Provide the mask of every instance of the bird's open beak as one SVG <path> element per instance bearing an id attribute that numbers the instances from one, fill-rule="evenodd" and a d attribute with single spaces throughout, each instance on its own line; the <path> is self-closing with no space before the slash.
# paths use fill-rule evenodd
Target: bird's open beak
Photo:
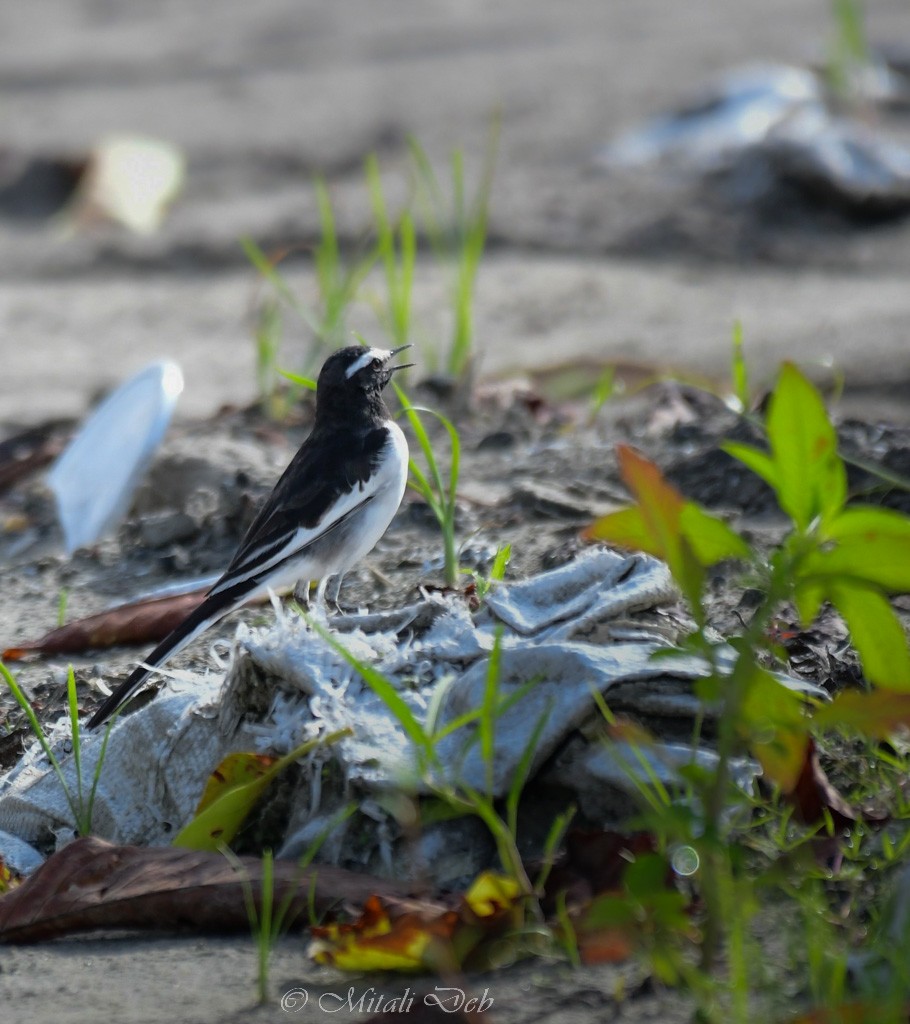
<path id="1" fill-rule="evenodd" d="M 388 372 L 393 373 L 397 371 L 412 367 L 416 364 L 408 363 L 388 367 Z M 406 344 L 395 349 L 390 352 L 388 359 L 390 359 L 400 352 L 412 347 L 412 344 Z"/>

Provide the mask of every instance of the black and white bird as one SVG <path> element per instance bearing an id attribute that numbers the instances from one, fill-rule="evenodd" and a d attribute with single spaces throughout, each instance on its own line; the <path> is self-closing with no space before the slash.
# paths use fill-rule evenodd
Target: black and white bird
<path id="1" fill-rule="evenodd" d="M 318 579 L 317 602 L 324 602 L 327 582 L 334 576 L 340 588 L 340 577 L 373 548 L 385 532 L 402 501 L 408 472 L 408 446 L 402 431 L 392 419 L 381 394 L 395 372 L 413 364 L 390 365 L 390 360 L 407 346 L 392 350 L 351 346 L 335 352 L 325 362 L 317 380 L 315 426 L 275 486 L 241 542 L 229 566 L 198 607 L 155 648 L 148 657 L 93 715 L 87 726 L 92 729 L 105 722 L 145 682 L 149 675 L 221 618 L 248 601 L 275 590 Z"/>

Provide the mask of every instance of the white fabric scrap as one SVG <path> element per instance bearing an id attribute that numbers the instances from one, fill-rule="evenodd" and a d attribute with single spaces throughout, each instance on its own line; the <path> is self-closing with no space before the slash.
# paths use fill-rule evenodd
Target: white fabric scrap
<path id="1" fill-rule="evenodd" d="M 491 649 L 501 633 L 499 700 L 534 682 L 522 698 L 495 719 L 494 792 L 505 793 L 538 725 L 542 726 L 532 761 L 532 772 L 597 710 L 591 690 L 621 692 L 623 704 L 693 715 L 700 706 L 690 683 L 708 672 L 705 663 L 692 656 L 651 659 L 658 642 L 595 643 L 569 639 L 578 628 L 676 599 L 666 567 L 655 559 L 593 548 L 566 566 L 522 582 L 497 584 L 480 613 L 472 616 L 460 596 L 435 597 L 396 613 L 343 617 L 343 631 L 332 634 L 350 655 L 384 675 L 417 722 L 425 723 L 432 708 L 438 730 L 483 704 Z M 210 679 L 202 678 L 192 687 L 167 688 L 147 706 L 118 720 L 112 729 L 95 802 L 94 832 L 117 843 L 166 844 L 191 819 L 209 774 L 229 753 L 248 749 L 283 754 L 308 739 L 349 728 L 353 735 L 309 759 L 298 794 L 306 810 L 292 812 L 295 832 L 307 836 L 306 816 L 333 814 L 333 808 L 322 806 L 321 769 L 329 757 L 340 771 L 345 792 L 363 800 L 390 788 L 421 786 L 417 747 L 389 708 L 345 657 L 297 616 L 279 613 L 272 628 L 239 631 L 235 655 L 222 690 Z M 0 829 L 41 848 L 53 844 L 53 835 L 73 829 L 72 815 L 57 777 L 35 745 L 19 764 L 0 779 Z M 485 789 L 486 775 L 473 724 L 453 732 L 434 746 L 445 779 Z M 90 786 L 104 733 L 82 736 L 84 787 Z M 62 760 L 68 787 L 75 792 L 75 767 L 70 754 Z M 819 688 L 784 678 L 788 684 L 819 696 Z M 61 720 L 53 741 L 68 736 L 68 720 Z"/>

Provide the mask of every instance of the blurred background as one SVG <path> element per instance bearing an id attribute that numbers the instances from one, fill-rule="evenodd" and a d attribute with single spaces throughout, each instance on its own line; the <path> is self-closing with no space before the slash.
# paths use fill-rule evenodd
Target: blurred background
<path id="1" fill-rule="evenodd" d="M 364 165 L 375 154 L 384 207 L 393 225 L 422 185 L 430 206 L 414 213 L 417 249 L 409 326 L 427 371 L 447 372 L 457 311 L 451 297 L 451 269 L 433 248 L 432 202 L 464 223 L 483 206 L 486 245 L 472 284 L 470 369 L 475 377 L 548 372 L 570 363 L 676 369 L 724 378 L 734 321 L 742 322 L 747 355 L 758 377 L 787 357 L 846 379 L 850 401 L 879 413 L 905 416 L 910 370 L 910 173 L 907 68 L 910 63 L 910 14 L 905 1 L 728 0 L 571 0 L 558 4 L 532 0 L 354 0 L 333 4 L 304 0 L 127 3 L 114 0 L 34 0 L 0 9 L 0 344 L 3 356 L 3 422 L 20 424 L 83 413 L 95 396 L 158 357 L 177 360 L 187 378 L 180 415 L 201 415 L 255 399 L 263 370 L 263 337 L 273 364 L 306 373 L 323 338 L 326 289 L 318 274 L 320 252 L 338 274 L 362 272 L 333 337 L 348 341 L 352 327 L 381 344 L 392 330 L 381 262 L 362 265 L 376 231 L 376 201 Z M 254 267 L 255 252 L 277 267 L 300 310 Z M 327 200 L 339 251 L 334 263 L 325 255 Z M 758 78 L 728 80 L 745 67 Z"/>

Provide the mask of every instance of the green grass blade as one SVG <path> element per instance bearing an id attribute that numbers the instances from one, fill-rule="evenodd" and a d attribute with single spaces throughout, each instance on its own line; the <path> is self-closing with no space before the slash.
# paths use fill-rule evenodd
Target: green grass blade
<path id="1" fill-rule="evenodd" d="M 733 342 L 732 363 L 731 367 L 734 395 L 739 405 L 740 411 L 747 412 L 751 402 L 747 366 L 744 355 L 743 344 L 743 329 L 741 321 L 735 320 L 733 330 Z"/>
<path id="2" fill-rule="evenodd" d="M 317 382 L 311 378 L 290 371 L 280 370 L 277 372 L 283 377 L 292 383 L 308 390 L 315 392 L 317 388 Z"/>
<path id="3" fill-rule="evenodd" d="M 511 558 L 511 543 L 506 543 L 498 548 L 491 567 L 489 580 L 502 581 Z"/>
<path id="4" fill-rule="evenodd" d="M 502 632 L 501 628 L 496 631 L 493 647 L 488 659 L 484 693 L 478 727 L 481 757 L 485 770 L 487 794 L 492 796 L 494 783 L 495 741 L 495 728 L 496 710 L 498 703 L 498 689 L 501 667 L 501 650 Z"/>
<path id="5" fill-rule="evenodd" d="M 67 679 L 67 700 L 70 722 L 77 791 L 75 801 L 79 811 L 77 823 L 77 829 L 82 836 L 90 831 L 91 822 L 85 820 L 85 806 L 83 788 L 81 753 L 81 738 L 78 715 L 78 699 L 74 669 L 70 664 Z"/>
<path id="6" fill-rule="evenodd" d="M 260 274 L 273 288 L 276 292 L 295 312 L 314 333 L 318 333 L 319 327 L 316 318 L 299 299 L 273 264 L 258 245 L 250 237 L 242 237 L 239 242 L 248 260 Z"/>
<path id="7" fill-rule="evenodd" d="M 409 707 L 399 694 L 392 683 L 381 673 L 349 652 L 329 631 L 300 609 L 302 615 L 310 627 L 354 668 L 382 701 L 401 726 L 403 730 L 419 750 L 435 764 L 437 760 L 432 740 Z"/>
<path id="8" fill-rule="evenodd" d="M 517 815 L 521 794 L 529 776 L 532 762 L 537 750 L 538 743 L 552 710 L 549 706 L 543 711 L 535 725 L 534 729 L 515 769 L 506 800 L 506 823 L 513 837 L 517 835 Z"/>
<path id="9" fill-rule="evenodd" d="M 60 782 L 72 814 L 74 827 L 78 827 L 79 815 L 77 808 L 66 782 L 61 765 L 53 751 L 30 702 L 24 692 L 19 686 L 15 678 L 4 663 L 0 660 L 0 671 L 16 701 L 26 716 L 31 730 L 37 739 Z"/>

